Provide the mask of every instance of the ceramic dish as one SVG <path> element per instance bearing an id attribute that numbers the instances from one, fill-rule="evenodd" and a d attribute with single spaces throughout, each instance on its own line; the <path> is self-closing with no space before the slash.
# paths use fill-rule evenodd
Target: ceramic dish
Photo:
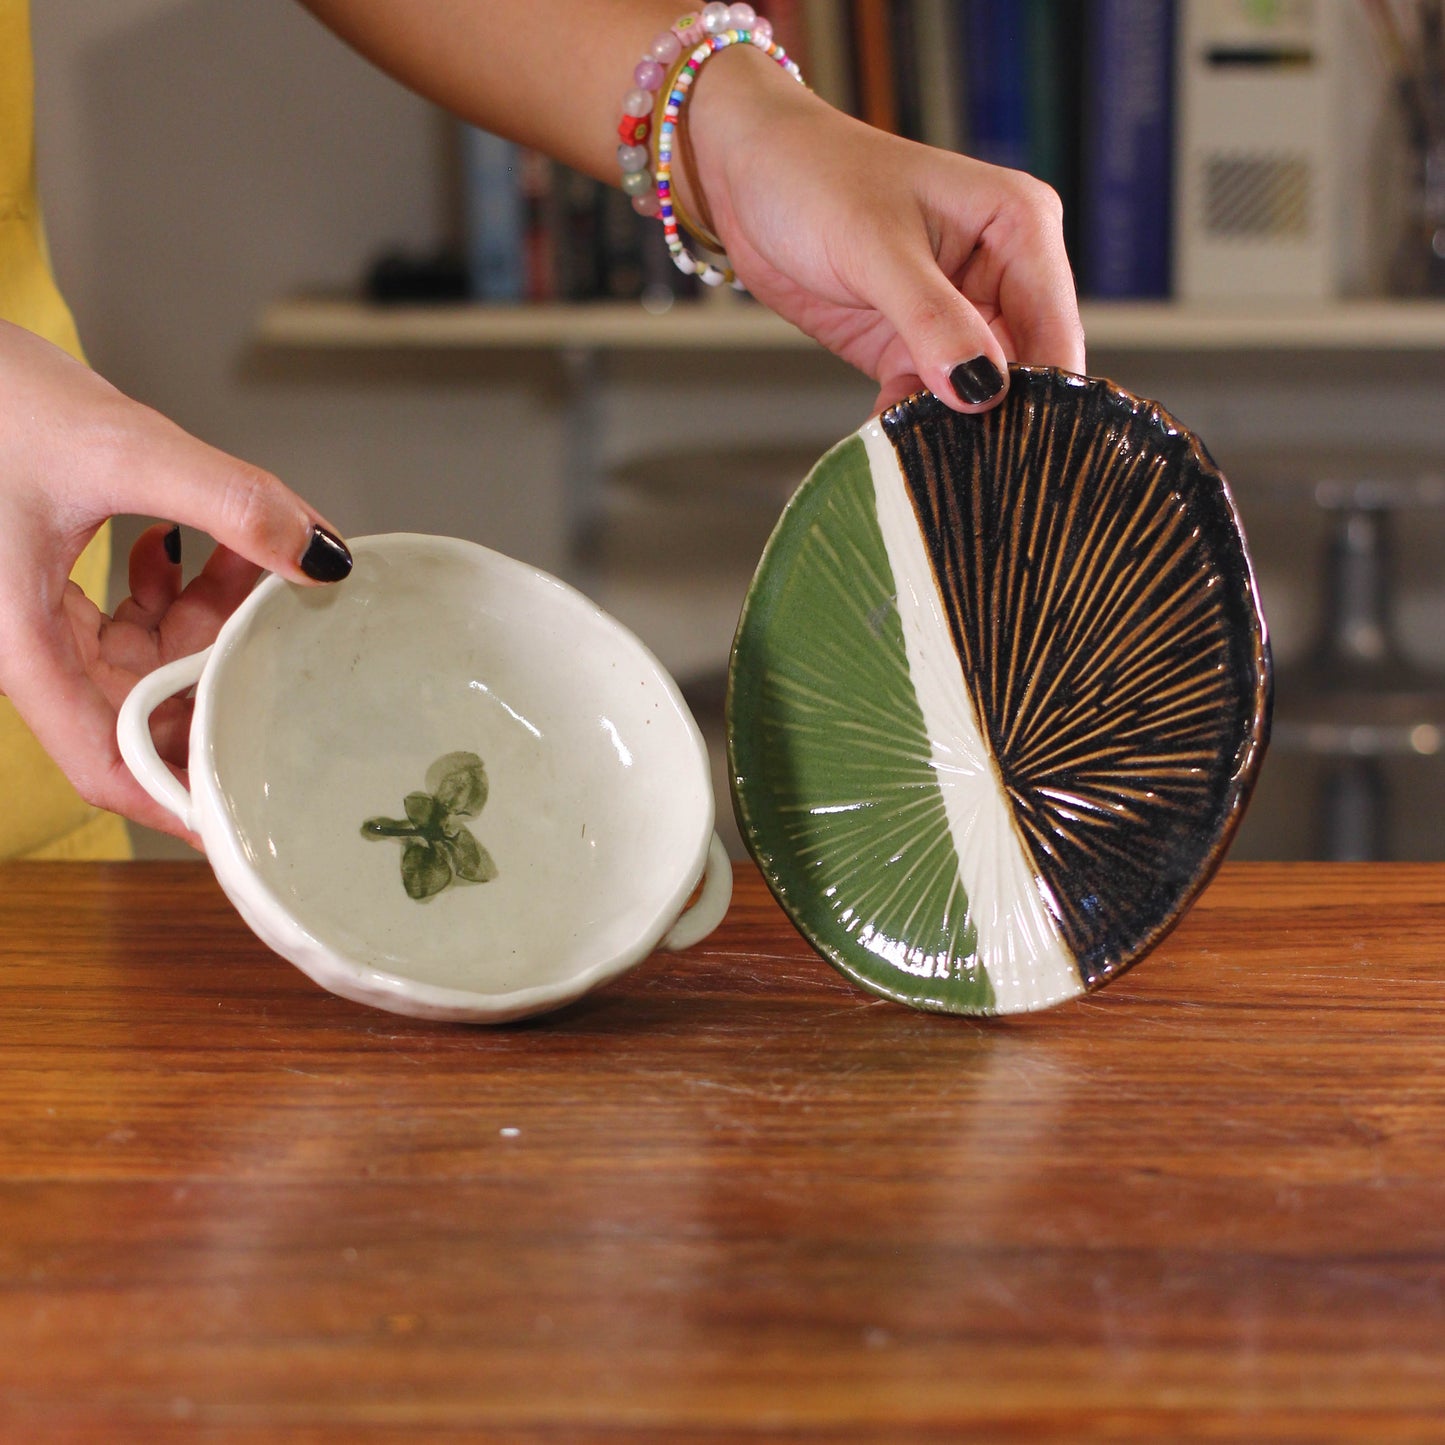
<path id="1" fill-rule="evenodd" d="M 919 1008 L 962 1013 L 1010 1013 L 1046 1007 L 1107 982 L 1143 955 L 1176 922 L 1217 864 L 1244 810 L 1267 740 L 1271 682 L 1269 651 L 1248 553 L 1228 486 L 1201 444 L 1157 406 L 1104 382 L 1044 369 L 1013 368 L 1006 403 L 983 416 L 958 415 L 927 393 L 896 406 L 827 453 L 789 504 L 766 549 L 745 602 L 729 668 L 728 733 L 735 808 L 748 846 L 781 904 L 821 954 L 864 988 Z"/>
<path id="2" fill-rule="evenodd" d="M 395 534 L 355 540 L 353 574 L 334 588 L 302 588 L 268 577 L 226 624 L 212 649 L 143 678 L 125 705 L 118 725 L 122 752 L 141 784 L 199 834 L 220 884 L 259 937 L 330 991 L 398 1013 L 495 1022 L 557 1007 L 631 966 L 658 946 L 684 948 L 710 932 L 728 908 L 731 868 L 713 830 L 714 805 L 705 745 L 676 685 L 637 638 L 571 588 L 535 569 L 467 541 Z M 148 728 L 151 711 L 195 682 L 188 792 L 157 757 Z"/>

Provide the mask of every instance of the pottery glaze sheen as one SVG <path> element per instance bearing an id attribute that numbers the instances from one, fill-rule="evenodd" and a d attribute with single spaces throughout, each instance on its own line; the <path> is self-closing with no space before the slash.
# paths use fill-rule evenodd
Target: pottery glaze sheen
<path id="1" fill-rule="evenodd" d="M 118 731 L 123 756 L 145 789 L 199 835 L 220 885 L 258 937 L 331 992 L 396 1013 L 495 1023 L 559 1007 L 631 967 L 658 947 L 684 949 L 709 934 L 728 909 L 732 870 L 713 828 L 715 810 L 704 743 L 675 683 L 639 640 L 570 586 L 515 560 L 459 539 L 399 534 L 355 539 L 353 575 L 333 588 L 303 588 L 270 576 L 226 623 L 212 648 L 143 678 L 122 708 Z M 148 726 L 151 712 L 195 683 L 188 792 L 155 753 Z"/>
<path id="2" fill-rule="evenodd" d="M 728 728 L 734 800 L 747 843 L 779 901 L 822 955 L 863 987 L 914 1007 L 954 1013 L 1012 1013 L 1044 1008 L 1103 985 L 1143 956 L 1177 922 L 1220 861 L 1249 799 L 1267 741 L 1272 687 L 1268 641 L 1247 549 L 1228 486 L 1201 443 L 1160 407 L 1098 379 L 1014 366 L 1006 401 L 984 415 L 959 415 L 925 392 L 887 411 L 827 453 L 791 501 L 768 544 L 744 607 L 730 665 Z"/>

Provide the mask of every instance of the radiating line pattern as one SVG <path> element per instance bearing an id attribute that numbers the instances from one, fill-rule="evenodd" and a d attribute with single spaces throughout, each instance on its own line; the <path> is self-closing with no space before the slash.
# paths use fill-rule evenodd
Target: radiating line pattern
<path id="1" fill-rule="evenodd" d="M 735 805 L 752 849 L 769 883 L 798 926 L 835 966 L 874 991 L 918 1007 L 984 1013 L 995 1007 L 991 984 L 977 957 L 977 939 L 906 658 L 889 565 L 874 512 L 872 480 L 862 440 L 854 436 L 824 458 L 825 485 L 804 484 L 770 542 L 740 623 L 730 672 L 728 733 Z"/>
<path id="2" fill-rule="evenodd" d="M 1000 778 L 957 656 L 945 611 L 895 448 L 876 421 L 860 429 L 873 475 L 876 517 L 892 575 L 908 670 L 930 748 L 929 759 L 939 785 L 977 938 L 977 955 L 989 977 L 999 1013 L 1016 1013 L 1047 1007 L 1084 991 L 1077 963 L 1064 945 L 1055 915 L 1040 892 L 1034 861 L 1019 836 L 1011 799 Z"/>
<path id="3" fill-rule="evenodd" d="M 1005 405 L 981 416 L 961 416 L 924 394 L 884 414 L 883 427 L 898 450 L 963 669 L 1025 840 L 1086 983 L 1093 987 L 1132 962 L 1172 925 L 1212 869 L 1248 798 L 1267 731 L 1270 662 L 1250 565 L 1227 488 L 1203 448 L 1162 410 L 1104 383 L 1041 369 L 1015 368 Z"/>

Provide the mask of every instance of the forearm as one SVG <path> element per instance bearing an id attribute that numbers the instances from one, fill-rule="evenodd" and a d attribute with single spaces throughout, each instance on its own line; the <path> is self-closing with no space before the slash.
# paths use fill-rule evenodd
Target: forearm
<path id="1" fill-rule="evenodd" d="M 689 8 L 684 0 L 492 0 L 408 0 L 301 0 L 321 21 L 392 77 L 468 121 L 538 149 L 579 170 L 611 182 L 617 181 L 617 123 L 634 68 L 651 39 Z M 717 130 L 717 149 L 732 142 L 723 135 L 730 112 L 744 110 L 743 93 L 772 91 L 793 83 L 762 56 L 727 53 L 703 69 L 692 104 L 691 126 L 698 139 Z M 740 104 L 733 106 L 726 92 L 736 89 Z"/>
<path id="2" fill-rule="evenodd" d="M 1056 195 L 1027 176 L 925 147 L 866 126 L 826 105 L 756 47 L 733 44 L 713 54 L 688 92 L 685 141 L 675 150 L 672 183 L 679 209 L 717 231 L 736 275 L 757 298 L 881 382 L 881 405 L 924 385 L 974 410 L 997 404 L 1006 390 L 1008 360 L 1082 368 L 1082 338 Z M 301 0 L 327 25 L 398 80 L 481 127 L 529 145 L 602 180 L 618 184 L 618 123 L 637 65 L 654 39 L 679 19 L 683 0 L 348 0 Z M 960 391 L 954 376 L 979 376 Z"/>

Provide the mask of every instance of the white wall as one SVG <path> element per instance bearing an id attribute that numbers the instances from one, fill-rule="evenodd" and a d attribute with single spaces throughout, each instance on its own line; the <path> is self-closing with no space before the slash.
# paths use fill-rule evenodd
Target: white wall
<path id="1" fill-rule="evenodd" d="M 279 293 L 321 287 L 353 288 L 366 262 L 385 246 L 434 246 L 451 227 L 446 127 L 433 109 L 378 74 L 288 0 L 41 0 L 33 6 L 41 183 L 56 271 L 74 307 L 92 363 L 114 382 L 210 441 L 278 472 L 350 534 L 399 528 L 457 532 L 546 564 L 557 560 L 555 433 L 534 406 L 535 384 L 521 390 L 499 369 L 426 369 L 382 376 L 362 367 L 282 369 L 253 354 L 249 339 L 259 307 Z"/>
<path id="2" fill-rule="evenodd" d="M 249 340 L 261 306 L 287 291 L 353 287 L 366 261 L 385 245 L 434 245 L 453 226 L 447 128 L 434 112 L 354 57 L 288 0 L 35 0 L 40 168 L 55 261 L 95 365 L 119 385 L 214 442 L 275 470 L 351 534 L 405 528 L 468 535 L 554 570 L 564 566 L 562 368 L 548 359 L 290 359 L 258 354 Z M 1159 400 L 1203 435 L 1227 472 L 1250 479 L 1264 450 L 1419 451 L 1445 460 L 1445 360 L 1438 354 L 1400 358 L 1338 354 L 1282 361 L 1245 356 L 1093 357 L 1092 368 Z M 873 390 L 829 358 L 615 359 L 604 374 L 609 460 L 634 447 L 766 438 L 825 444 L 862 420 Z M 1304 503 L 1280 506 L 1246 480 L 1239 488 L 1281 661 L 1305 649 L 1315 622 L 1314 583 L 1323 525 Z M 1401 530 L 1402 630 L 1413 655 L 1445 667 L 1445 520 L 1423 516 Z M 1241 851 L 1268 854 L 1309 847 L 1309 774 L 1284 759 L 1272 761 Z M 1445 857 L 1445 779 L 1437 762 L 1409 766 L 1400 783 L 1405 853 Z M 745 579 L 749 557 L 736 557 L 733 571 Z"/>

